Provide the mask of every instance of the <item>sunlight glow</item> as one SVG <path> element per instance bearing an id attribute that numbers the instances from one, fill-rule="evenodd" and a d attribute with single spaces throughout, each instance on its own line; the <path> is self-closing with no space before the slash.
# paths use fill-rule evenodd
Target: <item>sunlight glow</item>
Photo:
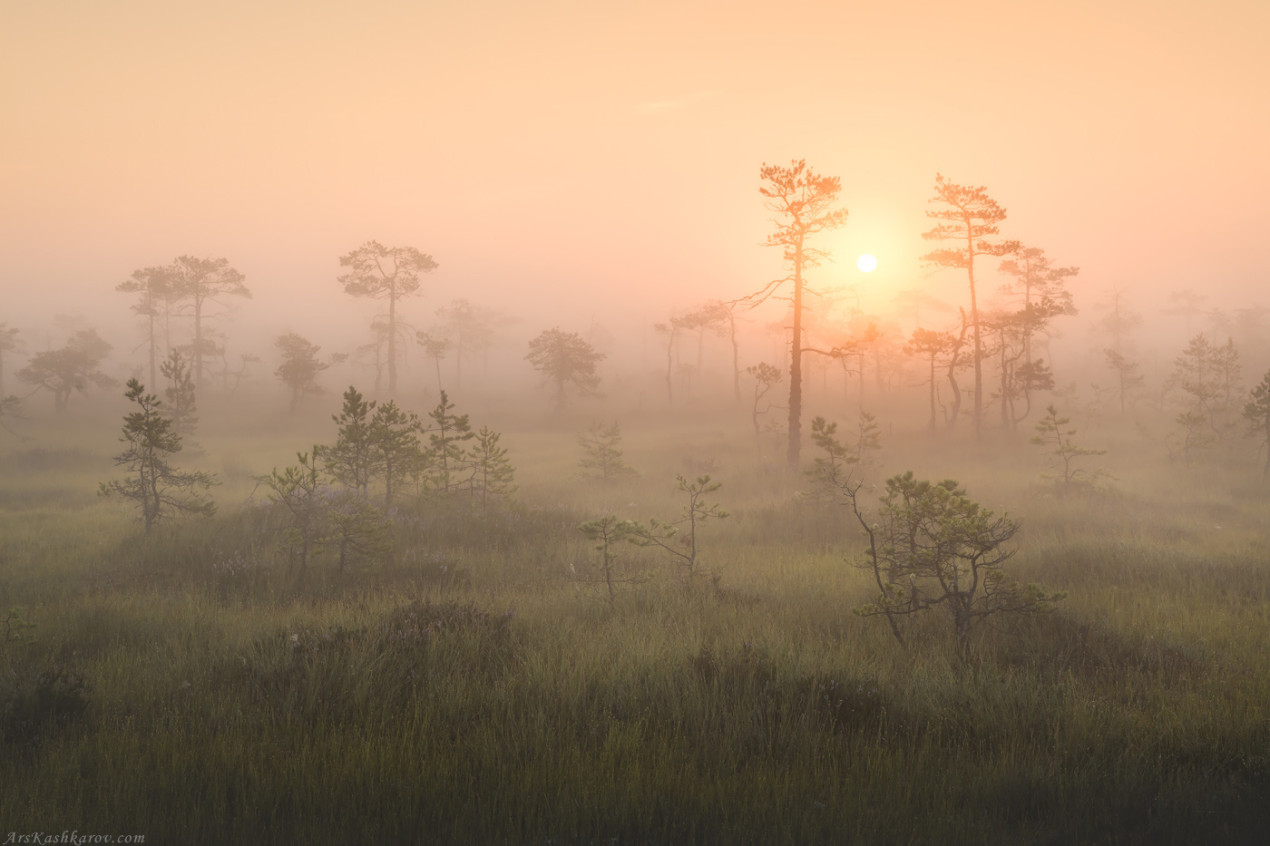
<path id="1" fill-rule="evenodd" d="M 876 269 L 878 263 L 876 257 L 871 254 L 867 254 L 860 255 L 857 261 L 857 266 L 859 270 L 865 273 L 870 273 Z"/>

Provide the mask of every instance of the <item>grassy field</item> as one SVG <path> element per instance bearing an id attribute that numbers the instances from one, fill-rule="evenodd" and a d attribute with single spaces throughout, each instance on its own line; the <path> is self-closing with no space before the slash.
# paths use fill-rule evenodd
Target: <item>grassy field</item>
<path id="1" fill-rule="evenodd" d="M 113 477 L 114 431 L 55 429 L 35 443 L 9 443 L 0 472 L 0 832 L 144 833 L 146 843 L 530 843 L 534 844 L 827 843 L 1245 843 L 1261 841 L 1270 816 L 1269 489 L 1249 467 L 1189 470 L 1163 462 L 1157 446 L 1127 434 L 1102 463 L 1119 477 L 1102 490 L 1062 496 L 1042 478 L 1044 456 L 1031 445 L 887 440 L 874 482 L 910 468 L 923 478 L 957 477 L 975 500 L 1022 520 L 1012 574 L 1067 593 L 1054 613 L 981 624 L 968 659 L 958 653 L 946 618 L 922 620 L 902 651 L 882 621 L 851 613 L 870 597 L 858 524 L 840 509 L 800 503 L 776 456 L 730 422 L 687 420 L 626 426 L 626 458 L 642 475 L 613 487 L 576 479 L 577 433 L 539 428 L 505 434 L 521 487 L 511 502 L 486 514 L 438 501 L 403 504 L 395 513 L 393 554 L 343 571 L 319 562 L 301 576 L 276 553 L 281 521 L 252 480 L 313 442 L 305 436 L 202 436 L 201 466 L 220 475 L 218 517 L 164 526 L 146 539 L 125 506 L 97 498 L 97 483 Z M 704 471 L 724 484 L 715 497 L 732 515 L 703 529 L 700 548 L 709 577 L 686 589 L 670 563 L 650 549 L 624 548 L 619 564 L 631 576 L 612 604 L 592 581 L 597 555 L 576 526 L 609 512 L 632 519 L 673 518 L 682 506 L 673 478 Z"/>

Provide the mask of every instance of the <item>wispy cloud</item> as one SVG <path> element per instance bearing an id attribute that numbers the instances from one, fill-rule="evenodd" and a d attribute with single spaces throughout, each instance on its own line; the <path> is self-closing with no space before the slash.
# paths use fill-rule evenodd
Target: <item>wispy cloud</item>
<path id="1" fill-rule="evenodd" d="M 634 107 L 634 111 L 639 114 L 651 114 L 682 111 L 686 110 L 717 95 L 718 91 L 708 90 L 700 90 L 689 94 L 675 98 L 650 101 L 638 104 Z"/>

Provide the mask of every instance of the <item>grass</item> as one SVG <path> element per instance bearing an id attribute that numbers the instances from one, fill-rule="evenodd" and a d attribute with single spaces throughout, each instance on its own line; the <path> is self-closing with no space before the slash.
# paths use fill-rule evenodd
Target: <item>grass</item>
<path id="1" fill-rule="evenodd" d="M 92 450 L 17 447 L 0 463 L 0 610 L 17 609 L 0 655 L 0 822 L 6 831 L 143 832 L 152 843 L 433 842 L 478 843 L 1239 843 L 1255 841 L 1270 820 L 1270 683 L 1264 490 L 1236 471 L 1192 472 L 1122 456 L 1115 488 L 1063 496 L 1038 478 L 1044 464 L 1029 447 L 933 449 L 919 440 L 883 455 L 887 470 L 961 479 L 974 499 L 1023 520 L 1013 572 L 1069 594 L 1055 613 L 980 626 L 970 659 L 959 657 L 946 619 L 921 621 L 904 653 L 881 622 L 850 613 L 869 596 L 866 578 L 846 560 L 860 551 L 858 528 L 834 511 L 794 503 L 792 486 L 755 455 L 749 435 L 700 423 L 672 441 L 650 423 L 625 428 L 628 460 L 644 474 L 618 490 L 574 479 L 575 436 L 538 430 L 507 438 L 521 450 L 519 502 L 484 517 L 436 504 L 411 504 L 398 512 L 395 556 L 343 572 L 319 563 L 302 579 L 275 556 L 276 516 L 247 501 L 255 462 L 309 445 L 235 440 L 235 463 L 213 436 L 204 438 L 206 466 L 244 466 L 218 493 L 222 513 L 208 522 L 175 524 L 143 539 L 126 510 L 90 495 L 112 468 Z M 703 530 L 703 559 L 720 578 L 686 590 L 651 550 L 624 550 L 623 565 L 646 579 L 624 587 L 611 607 L 599 590 L 572 577 L 597 556 L 575 527 L 609 510 L 629 518 L 676 516 L 675 472 L 710 472 L 725 483 L 717 498 L 733 516 Z"/>

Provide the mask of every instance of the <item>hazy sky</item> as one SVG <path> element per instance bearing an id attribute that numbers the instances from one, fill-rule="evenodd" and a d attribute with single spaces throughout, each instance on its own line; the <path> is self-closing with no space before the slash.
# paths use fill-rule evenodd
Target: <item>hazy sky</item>
<path id="1" fill-rule="evenodd" d="M 768 220 L 757 191 L 759 165 L 804 157 L 821 173 L 840 176 L 851 223 L 829 241 L 840 262 L 819 272 L 822 281 L 862 281 L 854 257 L 873 251 L 882 264 L 863 284 L 879 300 L 922 279 L 917 261 L 935 174 L 986 187 L 1010 211 L 1005 234 L 1046 249 L 1057 262 L 1082 266 L 1077 295 L 1087 303 L 1113 282 L 1144 296 L 1187 286 L 1256 297 L 1270 290 L 1265 205 L 1270 194 L 1270 4 L 1266 0 L 1041 2 L 640 2 L 270 2 L 0 0 L 0 306 L 0 320 L 30 326 L 76 308 L 98 323 L 127 326 L 129 298 L 112 290 L 135 269 L 186 254 L 229 258 L 257 297 L 241 314 L 252 326 L 323 336 L 370 313 L 339 290 L 337 257 L 369 239 L 429 251 L 440 265 L 411 311 L 421 316 L 459 296 L 527 315 L 560 311 L 569 320 L 662 317 L 673 308 L 748 292 L 781 272 L 776 251 L 759 247 Z M 961 302 L 964 281 L 943 274 L 922 281 L 935 295 Z"/>

